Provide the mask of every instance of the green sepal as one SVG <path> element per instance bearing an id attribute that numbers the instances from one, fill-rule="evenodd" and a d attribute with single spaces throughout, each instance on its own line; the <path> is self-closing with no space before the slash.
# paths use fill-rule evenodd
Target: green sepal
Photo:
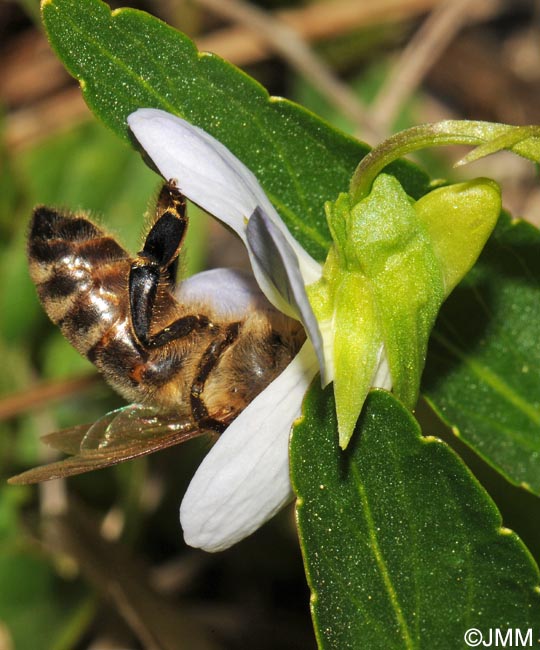
<path id="1" fill-rule="evenodd" d="M 308 290 L 316 316 L 321 321 L 332 323 L 333 338 L 330 342 L 334 373 L 334 384 L 340 445 L 346 448 L 382 356 L 386 355 L 395 392 L 411 409 L 416 402 L 428 338 L 443 297 L 442 273 L 426 228 L 416 215 L 414 203 L 395 179 L 382 173 L 375 181 L 369 197 L 351 206 L 349 195 L 341 194 L 335 203 L 326 205 L 328 224 L 334 240 L 334 246 L 324 267 L 322 279 Z"/>
<path id="2" fill-rule="evenodd" d="M 442 270 L 446 297 L 473 266 L 495 226 L 501 210 L 501 195 L 499 186 L 492 179 L 477 179 L 470 181 L 436 189 L 420 199 L 416 204 L 416 212 L 426 227 Z"/>
<path id="3" fill-rule="evenodd" d="M 324 267 L 321 280 L 308 288 L 308 294 L 325 339 L 325 355 L 333 372 L 340 447 L 346 448 L 368 391 L 382 362 L 388 364 L 393 390 L 406 406 L 412 409 L 416 403 L 430 335 L 439 310 L 444 300 L 475 262 L 496 223 L 500 208 L 500 192 L 496 182 L 480 179 L 436 189 L 414 203 L 394 177 L 381 173 L 375 180 L 369 195 L 353 205 L 349 194 L 341 194 L 335 202 L 326 204 L 327 219 L 334 243 Z"/>
<path id="4" fill-rule="evenodd" d="M 417 401 L 421 373 L 424 365 L 428 338 L 444 296 L 441 268 L 426 228 L 417 215 L 415 205 L 397 181 L 388 175 L 380 174 L 375 181 L 370 195 L 355 205 L 351 212 L 351 235 L 359 262 L 370 283 L 377 309 L 394 391 L 399 398 L 411 409 Z"/>
<path id="5" fill-rule="evenodd" d="M 378 317 L 376 300 L 369 279 L 357 271 L 344 273 L 334 297 L 334 321 L 336 325 L 333 349 L 336 372 L 334 378 L 334 391 L 337 407 L 339 443 L 342 448 L 346 448 L 354 430 L 364 402 L 371 387 L 383 341 Z"/>

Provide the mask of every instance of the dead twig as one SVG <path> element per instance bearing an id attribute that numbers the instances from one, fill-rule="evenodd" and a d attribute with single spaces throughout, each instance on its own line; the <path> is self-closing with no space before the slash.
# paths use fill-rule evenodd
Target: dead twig
<path id="1" fill-rule="evenodd" d="M 443 0 L 379 0 L 375 2 L 355 0 L 335 0 L 331 2 L 312 3 L 299 9 L 289 9 L 272 12 L 272 16 L 292 29 L 306 41 L 315 42 L 349 33 L 353 30 L 379 23 L 395 23 L 414 18 L 429 11 Z M 256 31 L 243 25 L 235 25 L 196 39 L 197 45 L 201 50 L 213 52 L 240 66 L 255 63 L 265 59 L 272 54 L 273 50 L 269 42 Z M 227 0 L 221 0 L 220 5 L 228 4 Z"/>
<path id="2" fill-rule="evenodd" d="M 52 133 L 65 129 L 68 129 L 91 118 L 91 113 L 84 101 L 79 86 L 72 85 L 35 103 L 8 114 L 6 118 L 5 142 L 7 147 L 13 151 L 25 148 L 50 137 Z"/>
<path id="3" fill-rule="evenodd" d="M 387 135 L 400 109 L 420 84 L 422 80 L 463 26 L 471 21 L 484 18 L 492 13 L 498 4 L 498 0 L 446 0 L 435 8 L 416 33 L 402 53 L 371 108 L 371 121 L 382 135 Z"/>
<path id="4" fill-rule="evenodd" d="M 35 409 L 47 405 L 54 400 L 61 400 L 83 392 L 96 385 L 102 381 L 101 377 L 95 373 L 91 375 L 75 378 L 48 381 L 26 389 L 22 392 L 9 395 L 0 400 L 0 421 L 15 417 L 32 409 Z"/>

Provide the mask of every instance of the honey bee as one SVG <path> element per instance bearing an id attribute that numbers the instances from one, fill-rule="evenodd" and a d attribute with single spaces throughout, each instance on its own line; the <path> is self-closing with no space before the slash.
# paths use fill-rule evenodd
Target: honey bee
<path id="1" fill-rule="evenodd" d="M 204 272 L 176 284 L 179 259 L 188 224 L 185 200 L 173 180 L 163 184 L 156 206 L 154 220 L 140 252 L 133 258 L 115 240 L 85 216 L 66 213 L 40 205 L 33 212 L 28 243 L 28 257 L 31 276 L 44 309 L 72 345 L 96 366 L 111 386 L 133 405 L 114 411 L 92 425 L 83 425 L 44 436 L 44 442 L 70 455 L 67 459 L 29 470 L 9 480 L 13 483 L 29 483 L 77 474 L 107 466 L 168 447 L 207 432 L 218 434 L 290 363 L 306 337 L 300 324 L 274 309 L 247 275 L 222 269 Z"/>

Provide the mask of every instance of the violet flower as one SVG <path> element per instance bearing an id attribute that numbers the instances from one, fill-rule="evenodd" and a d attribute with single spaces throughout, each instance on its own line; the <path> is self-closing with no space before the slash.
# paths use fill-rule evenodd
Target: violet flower
<path id="1" fill-rule="evenodd" d="M 128 117 L 129 127 L 144 150 L 164 178 L 176 180 L 180 191 L 192 201 L 233 229 L 247 247 L 255 279 L 268 300 L 277 308 L 303 323 L 309 338 L 291 363 L 235 420 L 221 436 L 200 465 L 188 488 L 180 508 L 180 516 L 186 543 L 210 551 L 221 551 L 249 535 L 279 511 L 293 496 L 289 478 L 288 445 L 292 425 L 300 415 L 303 396 L 319 369 L 326 383 L 332 379 L 325 371 L 323 341 L 304 287 L 320 279 L 321 267 L 292 237 L 251 171 L 224 146 L 207 133 L 176 116 L 157 109 L 139 109 Z M 227 281 L 232 289 L 236 280 L 229 274 Z M 228 271 L 215 270 L 214 280 Z M 246 288 L 238 286 L 239 296 Z"/>

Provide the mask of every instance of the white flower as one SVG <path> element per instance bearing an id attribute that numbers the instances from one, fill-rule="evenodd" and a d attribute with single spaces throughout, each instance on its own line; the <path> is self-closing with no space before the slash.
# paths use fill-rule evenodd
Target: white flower
<path id="1" fill-rule="evenodd" d="M 180 517 L 185 539 L 189 545 L 211 551 L 224 550 L 253 532 L 280 510 L 293 496 L 289 477 L 288 446 L 291 427 L 301 412 L 301 404 L 306 391 L 319 369 L 325 385 L 333 379 L 333 331 L 324 324 L 324 340 L 304 288 L 320 279 L 322 268 L 293 238 L 251 171 L 222 144 L 207 133 L 178 117 L 158 109 L 139 109 L 128 117 L 129 127 L 148 156 L 165 179 L 175 179 L 181 192 L 192 201 L 234 230 L 246 246 L 255 278 L 261 290 L 274 306 L 303 323 L 308 339 L 298 354 L 284 371 L 234 420 L 203 460 L 189 486 L 180 508 Z M 389 388 L 389 377 L 386 356 L 381 348 L 373 385 Z M 230 275 L 225 277 L 220 269 L 220 279 L 234 287 L 236 301 L 246 298 L 245 286 L 237 286 Z M 204 272 L 186 282 L 194 285 L 206 283 Z M 215 272 L 212 281 L 219 277 Z"/>
<path id="2" fill-rule="evenodd" d="M 202 462 L 188 488 L 180 509 L 180 516 L 186 543 L 210 551 L 223 550 L 252 533 L 292 499 L 288 465 L 288 442 L 293 421 L 299 417 L 304 394 L 323 361 L 322 339 L 304 287 L 320 278 L 321 268 L 290 234 L 254 176 L 226 147 L 202 130 L 175 116 L 157 109 L 140 109 L 128 117 L 130 129 L 164 178 L 176 180 L 183 194 L 234 230 L 246 245 L 256 280 L 267 298 L 280 310 L 302 321 L 309 338 L 293 361 L 236 419 L 221 436 Z"/>

